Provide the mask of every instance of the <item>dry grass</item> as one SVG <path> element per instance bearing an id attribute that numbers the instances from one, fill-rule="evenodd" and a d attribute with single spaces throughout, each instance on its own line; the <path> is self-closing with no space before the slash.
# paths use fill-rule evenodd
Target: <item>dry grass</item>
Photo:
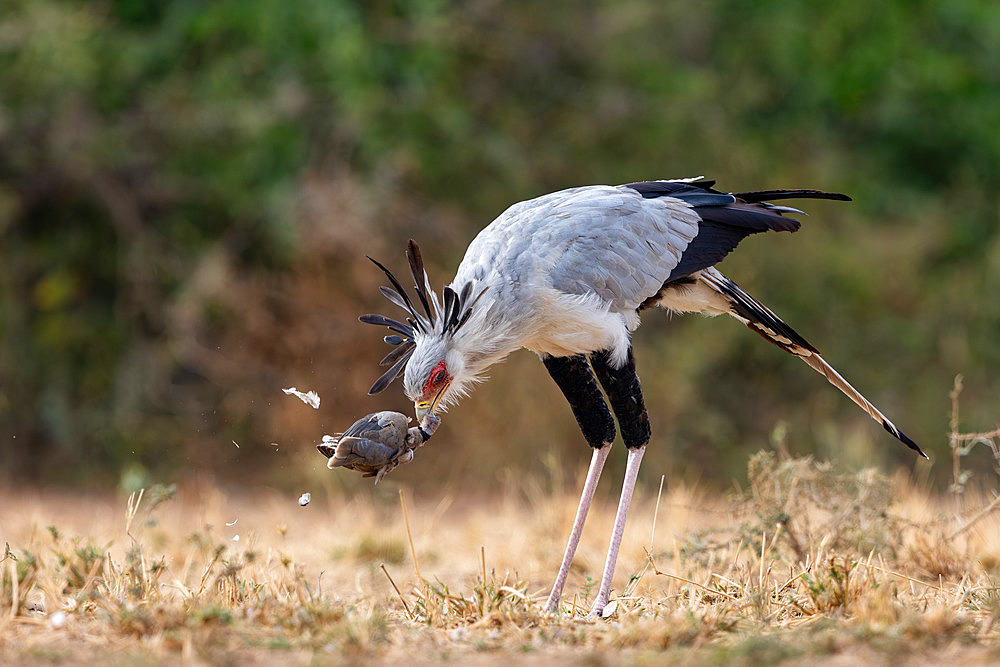
<path id="1" fill-rule="evenodd" d="M 843 475 L 813 461 L 761 454 L 751 461 L 749 489 L 736 498 L 708 497 L 677 485 L 661 496 L 648 489 L 637 495 L 618 570 L 613 617 L 598 622 L 584 617 L 599 574 L 614 507 L 612 502 L 597 502 L 573 570 L 561 615 L 549 618 L 540 612 L 577 501 L 574 496 L 539 497 L 525 492 L 471 505 L 463 498 L 411 503 L 405 508 L 367 494 L 317 493 L 308 508 L 296 505 L 297 494 L 222 492 L 208 485 L 152 490 L 129 501 L 22 491 L 0 496 L 0 542 L 9 543 L 9 553 L 0 566 L 0 663 L 127 663 L 168 661 L 264 663 L 450 661 L 462 664 L 499 661 L 615 663 L 670 660 L 706 664 L 895 662 L 904 654 L 911 663 L 999 660 L 1000 614 L 1000 518 L 986 508 L 989 499 L 926 495 L 901 477 L 891 481 L 871 471 Z"/>

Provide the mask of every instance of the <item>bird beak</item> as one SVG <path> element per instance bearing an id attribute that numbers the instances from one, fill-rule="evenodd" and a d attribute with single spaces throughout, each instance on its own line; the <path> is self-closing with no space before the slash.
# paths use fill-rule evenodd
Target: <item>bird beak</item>
<path id="1" fill-rule="evenodd" d="M 413 404 L 418 421 L 422 421 L 425 416 L 429 413 L 434 414 L 446 389 L 450 385 L 446 384 L 431 400 L 418 401 Z"/>

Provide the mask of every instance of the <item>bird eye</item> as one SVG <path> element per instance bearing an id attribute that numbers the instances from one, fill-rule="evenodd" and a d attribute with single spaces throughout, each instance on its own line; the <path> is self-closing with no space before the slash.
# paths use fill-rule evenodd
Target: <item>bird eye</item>
<path id="1" fill-rule="evenodd" d="M 436 386 L 445 380 L 446 374 L 444 371 L 439 371 L 434 377 L 433 382 Z"/>

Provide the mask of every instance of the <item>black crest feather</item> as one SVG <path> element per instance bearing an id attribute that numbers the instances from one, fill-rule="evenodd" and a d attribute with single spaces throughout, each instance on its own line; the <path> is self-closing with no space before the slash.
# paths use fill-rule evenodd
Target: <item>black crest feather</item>
<path id="1" fill-rule="evenodd" d="M 381 366 L 392 365 L 372 386 L 368 394 L 376 394 L 386 389 L 403 370 L 415 348 L 417 334 L 436 334 L 444 336 L 454 335 L 471 317 L 473 307 L 486 290 L 482 289 L 473 297 L 474 286 L 472 282 L 466 283 L 459 293 L 447 285 L 443 290 L 443 307 L 432 292 L 420 249 L 416 241 L 410 240 L 407 245 L 406 255 L 418 302 L 423 311 L 419 312 L 400 282 L 389 269 L 375 259 L 368 257 L 387 277 L 392 287 L 380 286 L 381 293 L 391 302 L 405 311 L 408 315 L 403 322 L 378 314 L 367 314 L 360 316 L 359 321 L 369 324 L 386 327 L 394 333 L 384 337 L 385 342 L 397 346 L 380 361 Z"/>
<path id="2" fill-rule="evenodd" d="M 412 239 L 408 241 L 406 253 L 411 273 L 414 283 L 414 289 L 423 307 L 428 319 L 432 325 L 435 323 L 435 318 L 430 306 L 427 291 L 427 285 L 428 281 L 419 247 Z"/>

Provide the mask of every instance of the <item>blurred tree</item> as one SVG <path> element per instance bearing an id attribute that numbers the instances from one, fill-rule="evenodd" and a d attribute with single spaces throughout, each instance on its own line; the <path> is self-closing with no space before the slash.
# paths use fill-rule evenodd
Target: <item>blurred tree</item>
<path id="1" fill-rule="evenodd" d="M 0 433 L 5 473 L 107 479 L 125 468 L 224 470 L 235 462 L 274 465 L 270 449 L 233 448 L 230 441 L 282 439 L 308 443 L 385 403 L 364 397 L 381 346 L 354 316 L 381 307 L 365 253 L 399 262 L 404 239 L 418 237 L 442 281 L 476 231 L 512 202 L 575 184 L 706 174 L 732 189 L 805 185 L 849 192 L 856 204 L 818 206 L 797 237 L 755 241 L 727 263 L 727 273 L 757 291 L 929 449 L 943 446 L 951 376 L 966 374 L 969 423 L 991 426 L 996 417 L 1000 270 L 1000 135 L 995 128 L 1000 99 L 1000 10 L 976 0 L 817 4 L 771 1 L 541 3 L 223 0 L 219 2 L 0 0 Z M 909 461 L 819 380 L 730 323 L 662 320 L 637 336 L 663 467 L 720 481 L 741 474 L 746 453 L 764 444 L 778 419 L 787 419 L 793 442 L 857 462 L 875 456 Z M 450 418 L 431 457 L 454 477 L 488 482 L 498 467 L 525 460 L 542 420 L 571 457 L 581 455 L 569 415 L 550 386 L 530 405 L 515 390 L 547 384 L 537 365 L 515 358 Z M 316 387 L 328 401 L 317 414 L 276 394 L 280 384 Z M 482 434 L 475 457 L 454 455 L 470 431 Z M 697 345 L 701 353 L 680 358 L 674 351 Z M 523 423 L 512 422 L 503 409 L 523 412 Z"/>

